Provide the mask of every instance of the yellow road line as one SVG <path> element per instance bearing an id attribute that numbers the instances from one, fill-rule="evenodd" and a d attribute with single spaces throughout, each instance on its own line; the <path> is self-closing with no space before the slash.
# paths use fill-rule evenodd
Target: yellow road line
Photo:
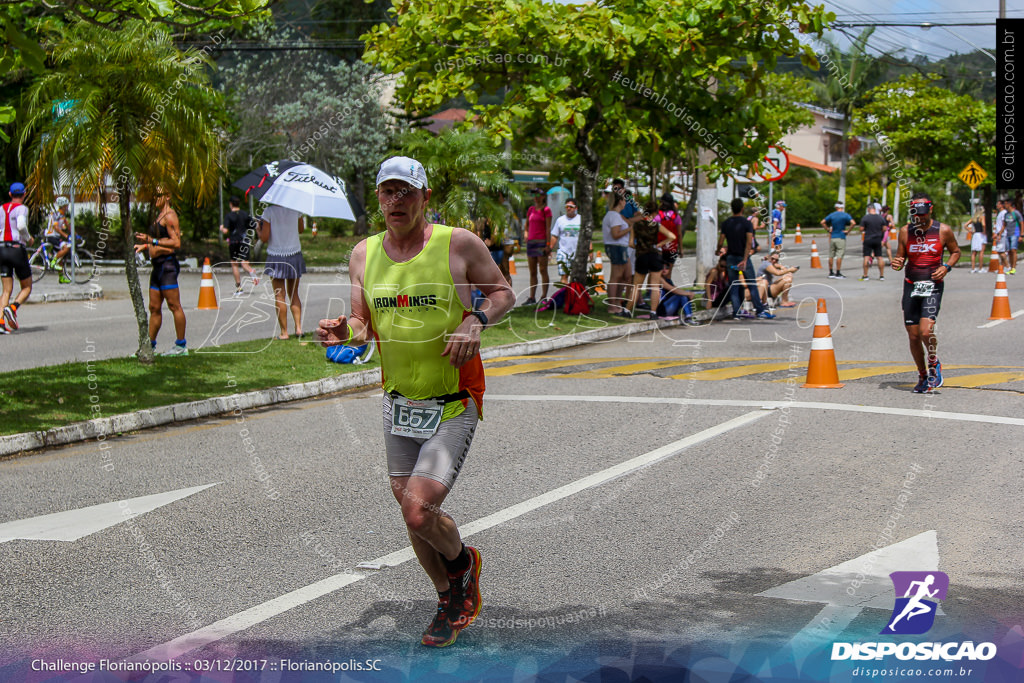
<path id="1" fill-rule="evenodd" d="M 734 366 L 687 373 L 671 376 L 672 379 L 678 379 L 706 381 L 737 378 L 748 375 L 758 374 L 807 366 L 807 361 L 796 363 L 782 362 Z"/>
<path id="2" fill-rule="evenodd" d="M 999 384 L 1024 380 L 1024 372 L 1005 372 L 983 373 L 964 375 L 953 377 L 945 377 L 943 387 L 974 388 L 982 386 Z"/>
<path id="3" fill-rule="evenodd" d="M 621 361 L 621 358 L 593 358 L 589 359 L 573 358 L 574 359 L 557 360 L 523 363 L 495 368 L 487 368 L 486 373 L 487 377 L 507 376 L 535 372 L 562 367 L 598 362 L 608 362 Z"/>
<path id="4" fill-rule="evenodd" d="M 722 362 L 760 360 L 771 360 L 766 358 L 710 357 L 712 358 L 690 358 L 666 359 L 643 363 L 635 363 L 613 366 L 576 373 L 559 375 L 562 378 L 600 379 L 645 372 L 652 370 L 678 366 L 709 364 Z"/>

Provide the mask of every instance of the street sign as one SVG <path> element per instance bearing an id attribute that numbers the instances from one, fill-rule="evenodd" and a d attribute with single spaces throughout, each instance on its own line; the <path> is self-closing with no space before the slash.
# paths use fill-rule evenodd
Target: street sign
<path id="1" fill-rule="evenodd" d="M 760 163 L 752 165 L 747 175 L 754 182 L 773 182 L 781 179 L 787 172 L 790 164 L 788 156 L 784 150 L 775 146 L 771 146 Z"/>
<path id="2" fill-rule="evenodd" d="M 972 160 L 960 173 L 958 177 L 973 190 L 987 178 L 987 174 L 981 166 Z"/>

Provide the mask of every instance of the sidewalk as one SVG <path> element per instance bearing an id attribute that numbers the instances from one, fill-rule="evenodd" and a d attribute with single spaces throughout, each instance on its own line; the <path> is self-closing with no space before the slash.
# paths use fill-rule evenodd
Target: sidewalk
<path id="1" fill-rule="evenodd" d="M 104 295 L 102 287 L 93 281 L 82 285 L 74 284 L 59 284 L 57 273 L 52 274 L 33 284 L 31 295 L 27 302 L 28 304 L 39 303 L 80 301 L 102 299 Z"/>

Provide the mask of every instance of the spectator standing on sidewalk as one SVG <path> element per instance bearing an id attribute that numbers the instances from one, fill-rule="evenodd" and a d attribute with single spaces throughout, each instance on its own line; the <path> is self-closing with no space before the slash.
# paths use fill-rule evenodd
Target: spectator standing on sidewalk
<path id="1" fill-rule="evenodd" d="M 550 243 L 552 220 L 552 212 L 545 204 L 546 195 L 542 189 L 533 189 L 534 203 L 527 211 L 527 255 L 530 280 L 529 296 L 525 303 L 529 305 L 537 303 L 535 293 L 538 282 L 538 268 L 540 272 L 540 279 L 542 283 L 541 299 L 547 299 L 549 287 L 548 263 L 551 251 Z"/>
<path id="2" fill-rule="evenodd" d="M 749 259 L 753 252 L 754 229 L 751 222 L 743 216 L 744 203 L 742 199 L 734 198 L 731 204 L 733 215 L 722 223 L 718 243 L 720 254 L 724 246 L 724 252 L 728 266 L 730 295 L 733 307 L 733 319 L 745 317 L 740 314 L 744 297 L 743 288 L 747 289 L 756 312 L 756 318 L 773 319 L 774 315 L 767 311 L 759 296 L 754 270 Z"/>
<path id="3" fill-rule="evenodd" d="M 829 264 L 829 278 L 838 279 L 845 279 L 841 272 L 842 260 L 845 254 L 847 233 L 854 220 L 845 210 L 843 202 L 836 202 L 835 211 L 831 213 L 821 221 L 821 225 L 830 229 Z"/>

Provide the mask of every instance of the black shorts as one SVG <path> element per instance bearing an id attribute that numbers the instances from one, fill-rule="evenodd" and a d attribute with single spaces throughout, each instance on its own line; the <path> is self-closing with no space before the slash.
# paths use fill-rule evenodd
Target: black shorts
<path id="1" fill-rule="evenodd" d="M 229 252 L 231 260 L 238 261 L 248 261 L 250 252 L 250 244 L 244 241 L 236 242 L 232 240 L 229 244 Z"/>
<path id="2" fill-rule="evenodd" d="M 654 272 L 660 273 L 662 269 L 663 263 L 661 253 L 657 251 L 641 253 L 636 254 L 635 263 L 635 274 L 643 275 Z"/>
<path id="3" fill-rule="evenodd" d="M 14 246 L 4 246 L 0 247 L 0 277 L 8 278 L 14 276 L 19 280 L 31 279 L 32 275 L 32 271 L 29 264 L 27 251 L 24 245 L 18 244 Z M 11 243 L 3 243 L 10 245 Z"/>
<path id="4" fill-rule="evenodd" d="M 169 255 L 157 259 L 152 262 L 153 268 L 150 280 L 150 289 L 163 291 L 178 288 L 178 276 L 180 272 L 180 265 L 175 256 Z"/>
<path id="5" fill-rule="evenodd" d="M 57 235 L 45 237 L 45 241 L 53 247 L 54 249 L 59 250 L 65 239 Z"/>
<path id="6" fill-rule="evenodd" d="M 678 251 L 675 249 L 666 247 L 661 250 L 661 256 L 664 264 L 668 266 L 674 265 L 677 259 L 678 255 Z"/>
<path id="7" fill-rule="evenodd" d="M 863 257 L 874 256 L 880 258 L 882 254 L 882 250 L 883 246 L 880 238 L 878 239 L 866 240 L 863 244 Z"/>
<path id="8" fill-rule="evenodd" d="M 927 297 L 911 297 L 911 293 L 914 287 L 914 283 L 904 280 L 902 303 L 905 325 L 918 325 L 922 318 L 928 318 L 934 321 L 939 313 L 944 286 L 944 282 L 935 283 L 933 293 Z"/>

